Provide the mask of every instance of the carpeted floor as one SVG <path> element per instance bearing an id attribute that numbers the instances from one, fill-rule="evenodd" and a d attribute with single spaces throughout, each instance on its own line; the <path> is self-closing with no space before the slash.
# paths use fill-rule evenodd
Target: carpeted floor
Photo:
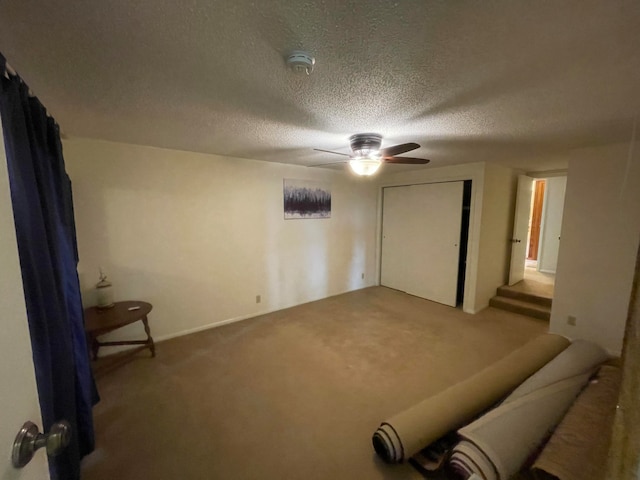
<path id="1" fill-rule="evenodd" d="M 143 352 L 115 369 L 106 369 L 97 376 L 102 400 L 94 410 L 97 433 L 97 450 L 83 461 L 83 480 L 183 480 L 386 479 L 422 478 L 408 465 L 387 466 L 377 459 L 371 445 L 371 435 L 382 420 L 478 371 L 547 329 L 545 322 L 491 308 L 474 315 L 382 287 L 372 287 L 160 343 L 155 360 Z M 96 366 L 103 369 L 113 358 L 99 360 Z"/>
<path id="2" fill-rule="evenodd" d="M 537 271 L 535 267 L 526 267 L 524 274 L 524 281 L 534 281 L 541 284 L 547 285 L 552 296 L 554 288 L 555 282 L 555 274 L 546 273 Z"/>
<path id="3" fill-rule="evenodd" d="M 505 287 L 513 291 L 534 295 L 540 297 L 549 299 L 553 300 L 554 289 L 554 285 L 538 282 L 538 281 L 525 278 L 525 279 L 511 286 Z"/>

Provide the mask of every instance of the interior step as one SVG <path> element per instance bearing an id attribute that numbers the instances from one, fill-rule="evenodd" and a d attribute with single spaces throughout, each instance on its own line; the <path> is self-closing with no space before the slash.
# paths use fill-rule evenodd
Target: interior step
<path id="1" fill-rule="evenodd" d="M 497 291 L 497 296 L 501 297 L 505 297 L 545 306 L 551 308 L 552 302 L 552 297 L 538 293 L 534 293 L 530 291 L 525 291 L 521 288 L 508 286 L 506 285 L 498 288 Z"/>
<path id="2" fill-rule="evenodd" d="M 550 305 L 543 305 L 539 303 L 531 302 L 525 300 L 497 295 L 490 300 L 490 306 L 540 319 L 545 320 L 550 320 L 551 309 Z"/>

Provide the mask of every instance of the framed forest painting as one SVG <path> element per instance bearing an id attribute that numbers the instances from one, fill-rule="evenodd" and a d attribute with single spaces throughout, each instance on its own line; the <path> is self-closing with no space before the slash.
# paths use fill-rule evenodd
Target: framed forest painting
<path id="1" fill-rule="evenodd" d="M 284 187 L 283 191 L 284 203 L 284 219 L 306 219 L 331 218 L 331 191 L 328 185 L 321 183 L 304 180 L 290 179 L 284 179 Z"/>

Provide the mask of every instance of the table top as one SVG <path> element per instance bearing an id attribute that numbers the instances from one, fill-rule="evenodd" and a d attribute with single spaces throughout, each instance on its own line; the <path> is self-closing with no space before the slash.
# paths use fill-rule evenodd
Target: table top
<path id="1" fill-rule="evenodd" d="M 145 317 L 152 309 L 152 304 L 141 301 L 122 301 L 116 302 L 113 307 L 105 309 L 96 306 L 90 307 L 84 310 L 85 320 L 85 330 L 89 333 L 97 335 L 111 331 L 115 329 L 135 322 Z M 132 307 L 141 307 L 135 310 L 128 310 Z"/>

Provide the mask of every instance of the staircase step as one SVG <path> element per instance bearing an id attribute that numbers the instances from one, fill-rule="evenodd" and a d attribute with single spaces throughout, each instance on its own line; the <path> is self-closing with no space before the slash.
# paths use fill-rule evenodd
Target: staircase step
<path id="1" fill-rule="evenodd" d="M 548 307 L 550 308 L 552 304 L 552 298 L 550 297 L 542 296 L 527 292 L 521 291 L 505 285 L 498 288 L 497 291 L 497 296 L 505 297 L 526 302 L 533 303 Z"/>
<path id="2" fill-rule="evenodd" d="M 550 320 L 551 307 L 549 306 L 542 305 L 513 298 L 497 295 L 490 300 L 490 306 L 501 309 L 513 312 L 544 320 Z"/>

